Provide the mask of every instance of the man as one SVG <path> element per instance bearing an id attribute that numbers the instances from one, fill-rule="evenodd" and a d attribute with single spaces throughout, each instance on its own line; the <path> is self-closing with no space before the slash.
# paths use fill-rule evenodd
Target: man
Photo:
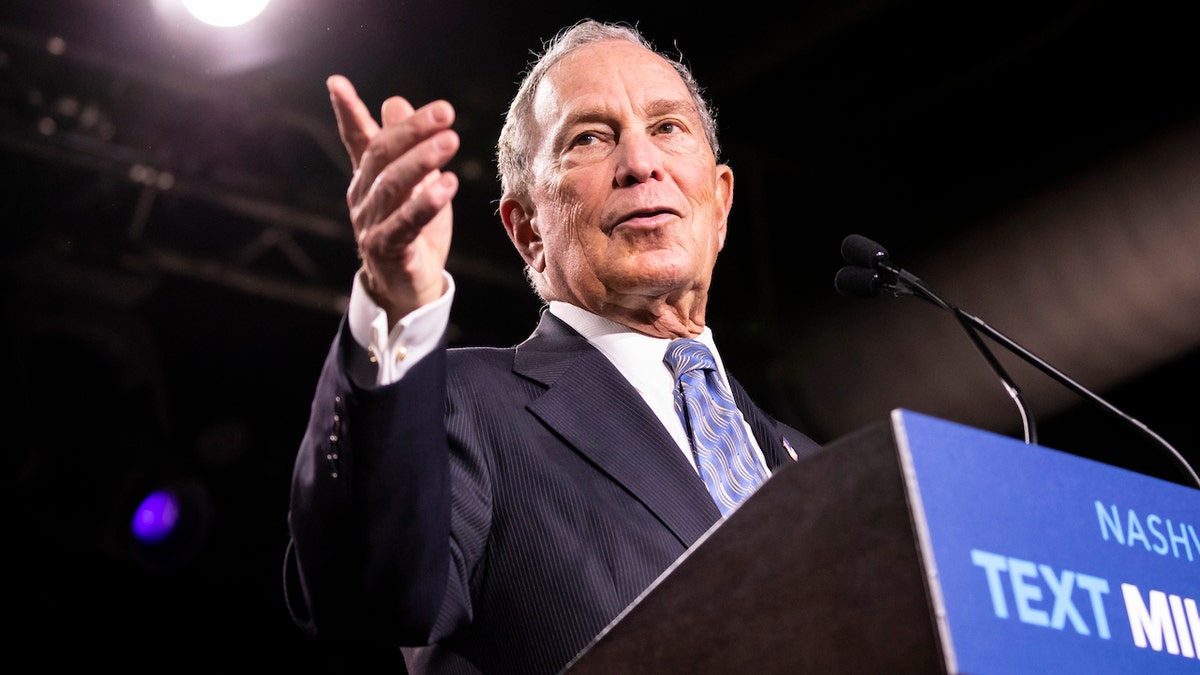
<path id="1" fill-rule="evenodd" d="M 673 338 L 693 338 L 717 352 L 704 316 L 713 267 L 724 242 L 733 193 L 733 171 L 719 162 L 714 120 L 687 68 L 658 53 L 631 28 L 585 21 L 560 34 L 529 72 L 512 104 L 497 148 L 502 188 L 499 215 L 546 309 L 534 334 L 516 348 L 445 348 L 444 332 L 455 285 L 446 270 L 456 178 L 442 169 L 458 149 L 451 105 L 441 100 L 416 109 L 399 97 L 384 102 L 379 126 L 344 77 L 331 77 L 329 87 L 341 135 L 355 168 L 347 199 L 363 262 L 352 292 L 351 307 L 325 362 L 295 468 L 289 522 L 292 539 L 286 561 L 287 602 L 297 623 L 314 634 L 400 645 L 411 673 L 556 673 L 722 516 L 697 471 L 684 421 L 674 411 L 675 380 L 662 360 Z M 749 429 L 753 461 L 770 471 L 818 448 L 815 442 L 757 409 L 734 379 L 721 375 Z"/>

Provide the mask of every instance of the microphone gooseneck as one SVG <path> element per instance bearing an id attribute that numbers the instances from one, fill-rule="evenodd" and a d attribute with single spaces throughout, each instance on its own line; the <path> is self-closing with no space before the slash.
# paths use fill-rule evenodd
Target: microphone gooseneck
<path id="1" fill-rule="evenodd" d="M 980 332 L 1078 395 L 1090 401 L 1149 439 L 1166 454 L 1195 487 L 1200 488 L 1200 476 L 1181 454 L 1164 439 L 1145 425 L 1100 397 L 979 318 L 941 299 L 916 277 L 894 264 L 885 249 L 874 241 L 853 233 L 844 239 L 841 249 L 842 257 L 852 266 L 840 268 L 835 278 L 835 287 L 840 294 L 850 297 L 915 296 L 953 314 L 972 342 L 1001 380 L 1005 388 L 1016 404 L 1021 417 L 1026 443 L 1036 444 L 1035 421 L 1019 389 L 980 337 Z"/>
<path id="2" fill-rule="evenodd" d="M 851 234 L 843 240 L 841 251 L 843 257 L 851 266 L 841 268 L 835 277 L 835 288 L 843 295 L 854 297 L 877 297 L 886 293 L 895 297 L 915 295 L 945 310 L 957 313 L 957 309 L 945 302 L 917 278 L 892 263 L 886 249 L 872 240 L 861 235 Z M 1036 422 L 1019 388 L 977 333 L 972 323 L 959 316 L 959 322 L 974 346 L 999 378 L 1006 391 L 1016 405 L 1021 419 L 1025 443 L 1037 444 Z"/>

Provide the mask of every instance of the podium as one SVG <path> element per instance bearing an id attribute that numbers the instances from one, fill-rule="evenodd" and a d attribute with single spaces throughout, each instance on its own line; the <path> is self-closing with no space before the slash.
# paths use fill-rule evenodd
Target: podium
<path id="1" fill-rule="evenodd" d="M 1020 673 L 1200 673 L 1200 491 L 1014 439 L 904 410 L 894 410 L 890 417 L 828 445 L 820 452 L 776 472 L 750 499 L 712 528 L 565 668 L 564 675 L 669 674 L 925 673 L 986 675 Z"/>

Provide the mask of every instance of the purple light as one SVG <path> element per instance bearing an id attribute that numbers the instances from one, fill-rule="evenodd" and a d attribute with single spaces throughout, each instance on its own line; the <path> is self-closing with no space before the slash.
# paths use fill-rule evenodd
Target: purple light
<path id="1" fill-rule="evenodd" d="M 147 544 L 156 544 L 162 541 L 171 533 L 178 521 L 180 510 L 180 506 L 176 496 L 173 492 L 165 490 L 158 490 L 148 495 L 139 505 L 135 511 L 131 524 L 131 529 L 135 537 L 141 542 Z"/>

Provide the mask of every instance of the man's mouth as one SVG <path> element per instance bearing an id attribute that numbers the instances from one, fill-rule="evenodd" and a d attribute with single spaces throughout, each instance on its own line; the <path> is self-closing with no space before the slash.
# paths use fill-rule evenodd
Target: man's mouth
<path id="1" fill-rule="evenodd" d="M 642 229 L 643 228 L 654 228 L 662 226 L 678 215 L 673 210 L 665 208 L 654 208 L 634 211 L 620 217 L 609 230 L 610 232 L 620 226 Z"/>

